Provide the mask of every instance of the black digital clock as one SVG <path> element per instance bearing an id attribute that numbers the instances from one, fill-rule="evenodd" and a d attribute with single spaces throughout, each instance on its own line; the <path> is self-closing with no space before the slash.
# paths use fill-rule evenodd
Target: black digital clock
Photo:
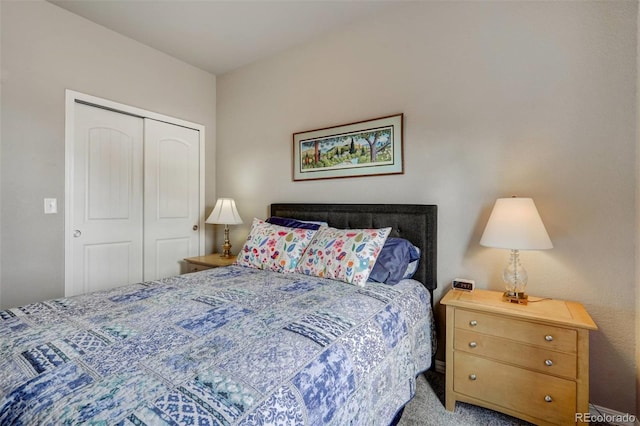
<path id="1" fill-rule="evenodd" d="M 475 285 L 475 281 L 473 280 L 457 278 L 452 281 L 452 288 L 457 290 L 468 291 L 470 292 L 474 290 Z"/>

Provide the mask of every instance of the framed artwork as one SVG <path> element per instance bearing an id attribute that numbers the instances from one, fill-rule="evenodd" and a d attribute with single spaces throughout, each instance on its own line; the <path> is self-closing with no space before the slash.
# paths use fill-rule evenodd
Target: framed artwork
<path id="1" fill-rule="evenodd" d="M 403 114 L 389 116 L 332 127 L 295 133 L 293 135 L 293 180 L 297 181 L 378 175 L 403 174 Z"/>

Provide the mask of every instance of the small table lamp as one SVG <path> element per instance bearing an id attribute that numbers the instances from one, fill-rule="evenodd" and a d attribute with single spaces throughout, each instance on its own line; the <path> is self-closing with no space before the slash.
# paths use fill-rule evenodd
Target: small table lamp
<path id="1" fill-rule="evenodd" d="M 507 249 L 511 250 L 510 260 L 503 272 L 502 276 L 506 286 L 506 291 L 503 296 L 503 300 L 515 303 L 526 304 L 528 297 L 524 292 L 528 278 L 526 271 L 520 263 L 519 250 L 551 249 L 553 246 L 538 212 L 532 198 L 499 198 L 494 206 L 480 241 L 481 246 Z"/>
<path id="2" fill-rule="evenodd" d="M 219 198 L 213 210 L 205 222 L 209 224 L 225 224 L 224 233 L 224 238 L 223 251 L 220 257 L 231 258 L 231 245 L 229 239 L 229 230 L 228 225 L 233 225 L 242 224 L 243 222 L 237 210 L 234 199 L 229 198 Z"/>

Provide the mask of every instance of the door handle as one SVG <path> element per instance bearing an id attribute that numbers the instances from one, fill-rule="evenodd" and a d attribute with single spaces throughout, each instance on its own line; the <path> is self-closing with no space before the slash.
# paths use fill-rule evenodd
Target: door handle
<path id="1" fill-rule="evenodd" d="M 82 234 L 80 230 L 74 230 L 73 235 L 74 238 L 79 238 L 81 235 Z"/>
<path id="2" fill-rule="evenodd" d="M 194 230 L 192 231 L 197 231 L 198 229 L 198 225 L 194 225 L 192 229 Z"/>

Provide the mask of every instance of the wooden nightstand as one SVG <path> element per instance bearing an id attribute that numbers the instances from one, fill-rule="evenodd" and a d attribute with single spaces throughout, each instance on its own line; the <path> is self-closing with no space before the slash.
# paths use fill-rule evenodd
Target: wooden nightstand
<path id="1" fill-rule="evenodd" d="M 539 425 L 576 423 L 575 413 L 589 413 L 589 330 L 596 330 L 597 326 L 580 303 L 546 299 L 534 302 L 540 298 L 532 297 L 528 306 L 501 301 L 502 293 L 477 289 L 472 292 L 450 290 L 439 303 L 446 305 L 446 409 L 454 412 L 456 401 L 462 401 L 505 413 Z"/>
<path id="2" fill-rule="evenodd" d="M 218 267 L 227 266 L 232 264 L 236 261 L 236 256 L 234 255 L 228 258 L 221 257 L 219 253 L 215 253 L 209 255 L 186 258 L 184 259 L 185 263 L 185 268 L 183 273 L 195 272 L 209 269 Z"/>

